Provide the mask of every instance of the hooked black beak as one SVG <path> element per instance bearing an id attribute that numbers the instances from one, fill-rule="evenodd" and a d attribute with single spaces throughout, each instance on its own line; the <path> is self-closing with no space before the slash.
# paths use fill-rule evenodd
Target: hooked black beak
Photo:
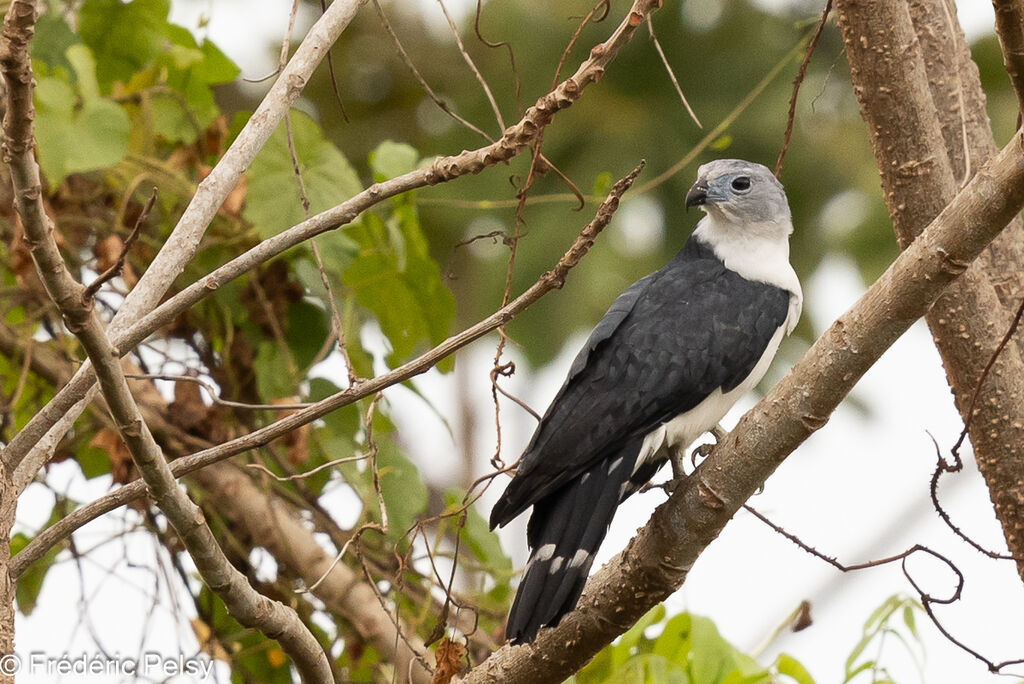
<path id="1" fill-rule="evenodd" d="M 685 197 L 685 209 L 692 207 L 706 204 L 709 187 L 707 181 L 702 179 L 697 181 L 689 190 Z"/>

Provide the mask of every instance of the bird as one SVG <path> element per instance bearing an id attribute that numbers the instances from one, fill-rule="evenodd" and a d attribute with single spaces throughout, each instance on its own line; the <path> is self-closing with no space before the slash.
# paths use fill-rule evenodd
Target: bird
<path id="1" fill-rule="evenodd" d="M 570 366 L 566 380 L 541 419 L 520 460 L 514 475 L 490 513 L 490 529 L 503 526 L 533 506 L 526 533 L 530 554 L 506 623 L 506 638 L 513 643 L 532 642 L 541 626 L 553 626 L 577 605 L 597 550 L 604 538 L 618 505 L 647 483 L 666 462 L 671 462 L 675 479 L 684 477 L 682 466 L 685 450 L 701 435 L 714 429 L 736 401 L 761 381 L 784 337 L 792 332 L 801 314 L 803 296 L 799 280 L 789 261 L 789 237 L 793 230 L 790 207 L 782 184 L 765 165 L 737 159 L 717 159 L 699 167 L 696 181 L 684 197 L 685 208 L 700 207 L 705 213 L 680 251 L 663 268 L 638 280 L 615 299 Z"/>

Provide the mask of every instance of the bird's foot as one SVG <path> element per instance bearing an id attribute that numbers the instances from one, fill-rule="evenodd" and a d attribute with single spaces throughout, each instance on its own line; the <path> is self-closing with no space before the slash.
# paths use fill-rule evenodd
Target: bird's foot
<path id="1" fill-rule="evenodd" d="M 691 452 L 691 464 L 695 469 L 698 459 L 703 459 L 710 455 L 713 450 L 729 433 L 717 424 L 708 431 L 715 440 L 714 444 L 707 443 L 699 445 Z"/>

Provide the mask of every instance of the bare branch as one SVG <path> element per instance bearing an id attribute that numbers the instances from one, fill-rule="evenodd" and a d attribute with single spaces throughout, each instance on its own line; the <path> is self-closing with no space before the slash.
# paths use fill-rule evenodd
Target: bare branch
<path id="1" fill-rule="evenodd" d="M 178 486 L 129 389 L 117 351 L 110 344 L 100 318 L 93 309 L 93 294 L 70 274 L 57 245 L 52 224 L 43 207 L 39 168 L 34 158 L 32 123 L 34 116 L 32 97 L 34 82 L 25 42 L 14 46 L 9 38 L 19 30 L 21 36 L 31 37 L 36 11 L 31 2 L 27 11 L 12 11 L 5 22 L 2 66 L 8 94 L 4 131 L 5 158 L 10 165 L 17 209 L 38 274 L 50 298 L 58 305 L 68 329 L 78 338 L 95 367 L 98 380 L 120 434 L 153 497 L 187 549 L 207 585 L 222 598 L 229 612 L 243 624 L 252 627 L 277 640 L 307 682 L 332 682 L 329 660 L 313 635 L 291 609 L 256 592 L 222 552 L 198 508 Z"/>
<path id="2" fill-rule="evenodd" d="M 995 27 L 1002 49 L 1004 64 L 1018 99 L 1018 108 L 1020 112 L 1024 112 L 1024 4 L 1019 0 L 992 0 L 995 12 Z"/>
<path id="3" fill-rule="evenodd" d="M 109 326 L 109 335 L 116 347 L 123 348 L 121 335 L 147 312 L 154 309 L 174 280 L 192 258 L 208 226 L 226 197 L 298 96 L 329 47 L 346 27 L 365 0 L 339 0 L 314 24 L 284 70 L 230 147 L 208 176 L 202 181 L 164 246 L 123 303 Z M 91 400 L 93 395 L 91 375 L 89 381 L 77 384 L 74 393 L 66 393 L 60 402 L 50 402 L 4 449 L 3 462 L 13 472 L 25 456 L 61 418 L 70 412 L 89 391 Z"/>
<path id="4" fill-rule="evenodd" d="M 588 224 L 552 270 L 546 273 L 529 289 L 505 307 L 473 326 L 449 338 L 427 353 L 383 375 L 366 381 L 322 400 L 243 437 L 174 461 L 171 465 L 172 472 L 178 477 L 193 472 L 218 461 L 267 443 L 291 430 L 315 420 L 338 408 L 374 394 L 426 371 L 457 350 L 502 325 L 550 291 L 561 287 L 569 271 L 577 265 L 614 214 L 621 198 L 642 168 L 642 164 L 615 185 L 605 203 L 600 206 L 594 220 Z M 59 521 L 39 534 L 11 560 L 10 572 L 15 578 L 56 543 L 89 521 L 145 493 L 145 485 L 134 481 L 68 514 Z"/>
<path id="5" fill-rule="evenodd" d="M 929 81 L 928 63 L 931 56 L 923 53 L 925 43 L 918 37 L 908 3 L 891 0 L 873 0 L 865 3 L 836 0 L 836 10 L 854 85 L 882 181 L 885 199 L 900 246 L 905 248 L 957 193 L 961 184 L 955 175 Z M 1024 393 L 1017 391 L 1024 382 L 1024 355 L 1001 354 L 976 406 L 974 419 L 968 414 L 970 400 L 984 366 L 1008 325 L 1013 311 L 1002 303 L 996 287 L 1003 274 L 990 271 L 990 261 L 949 263 L 965 272 L 929 310 L 925 318 L 940 353 L 959 413 L 965 422 L 971 421 L 970 434 L 978 466 L 983 476 L 1010 550 L 1016 557 L 1024 557 L 1024 481 L 1018 476 L 1024 469 L 1024 431 L 1013 426 L 1024 425 Z M 1018 563 L 1018 573 L 1024 580 L 1024 561 Z M 1011 267 L 1024 271 L 1024 260 Z"/>
<path id="6" fill-rule="evenodd" d="M 741 421 L 688 480 L 659 508 L 626 548 L 591 578 L 577 608 L 555 627 L 541 630 L 533 644 L 503 647 L 465 677 L 464 684 L 477 684 L 498 678 L 506 684 L 560 682 L 682 584 L 694 562 L 735 513 L 794 449 L 823 424 L 859 378 L 912 323 L 926 312 L 950 282 L 960 275 L 959 263 L 970 263 L 1024 205 L 1024 141 L 1019 132 L 995 159 L 985 166 L 918 238 L 907 248 L 854 306 L 831 326 L 785 377 Z"/>
<path id="7" fill-rule="evenodd" d="M 150 197 L 144 206 L 137 219 L 130 234 L 124 242 L 121 250 L 114 264 L 96 278 L 90 285 L 86 287 L 83 296 L 87 299 L 92 299 L 104 283 L 120 275 L 131 247 L 139 236 L 142 224 L 147 217 L 157 198 L 157 189 L 154 188 Z"/>
<path id="8" fill-rule="evenodd" d="M 390 197 L 415 189 L 448 181 L 508 161 L 529 145 L 558 112 L 572 105 L 580 96 L 585 87 L 597 81 L 618 52 L 632 37 L 636 29 L 657 5 L 656 0 L 635 0 L 630 12 L 608 39 L 592 48 L 589 58 L 582 63 L 574 75 L 537 101 L 518 123 L 508 128 L 499 140 L 482 148 L 436 159 L 432 165 L 373 185 L 344 202 L 266 240 L 209 274 L 148 313 L 123 331 L 110 330 L 111 339 L 115 347 L 124 352 L 133 348 L 150 334 L 226 282 L 234 279 L 297 244 L 354 220 L 361 212 Z M 91 366 L 85 363 L 71 380 L 11 441 L 3 451 L 3 463 L 17 474 L 19 482 L 29 482 L 35 472 L 25 473 L 18 466 L 33 446 L 63 417 L 85 403 L 80 402 L 94 381 Z"/>

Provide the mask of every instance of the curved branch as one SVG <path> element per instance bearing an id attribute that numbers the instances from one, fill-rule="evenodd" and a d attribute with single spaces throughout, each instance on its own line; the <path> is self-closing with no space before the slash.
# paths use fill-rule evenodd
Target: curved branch
<path id="1" fill-rule="evenodd" d="M 503 647 L 465 677 L 464 684 L 500 681 L 510 684 L 559 682 L 586 663 L 594 654 L 682 584 L 694 562 L 736 512 L 793 450 L 824 423 L 860 377 L 909 326 L 926 312 L 939 296 L 1024 205 L 1024 141 L 1019 132 L 994 160 L 984 167 L 919 237 L 908 247 L 848 312 L 838 319 L 779 383 L 741 421 L 688 480 L 656 512 L 625 549 L 591 577 L 577 608 L 552 629 L 542 629 L 533 644 Z"/>
<path id="2" fill-rule="evenodd" d="M 930 41 L 919 40 L 908 3 L 890 0 L 855 1 L 837 0 L 837 13 L 851 69 L 851 77 L 870 136 L 889 211 L 901 246 L 907 245 L 955 195 L 960 184 L 953 171 L 935 100 L 929 87 Z M 1024 468 L 1024 440 L 1015 425 L 1024 424 L 1024 357 L 1018 353 L 1001 354 L 973 415 L 969 415 L 971 397 L 984 367 L 1009 324 L 1020 291 L 1011 295 L 1009 308 L 1001 301 L 996 287 L 1006 276 L 991 269 L 996 263 L 990 250 L 984 259 L 960 264 L 965 272 L 925 316 L 941 356 L 958 410 L 965 422 L 970 421 L 970 434 L 977 464 L 984 477 L 1006 540 L 1012 554 L 1024 559 L 1024 482 L 1019 477 Z M 1018 272 L 1024 268 L 1017 230 L 1016 264 L 1007 266 Z M 1003 250 L 1003 258 L 1014 260 L 1014 249 Z M 1024 561 L 1018 562 L 1018 573 L 1024 580 Z M 942 17 L 951 33 L 953 19 Z M 956 65 L 949 65 L 949 71 L 957 73 Z"/>
<path id="3" fill-rule="evenodd" d="M 293 610 L 256 592 L 241 573 L 230 564 L 201 513 L 177 483 L 130 390 L 117 353 L 107 337 L 102 321 L 93 306 L 93 292 L 73 278 L 58 248 L 52 222 L 44 210 L 38 164 L 34 161 L 33 108 L 32 94 L 34 83 L 27 48 L 35 23 L 35 5 L 29 0 L 15 0 L 4 23 L 2 71 L 7 85 L 7 111 L 4 128 L 4 156 L 11 170 L 16 209 L 38 274 L 51 300 L 58 306 L 68 329 L 76 336 L 94 364 L 101 388 L 121 437 L 160 508 L 186 548 L 206 584 L 223 600 L 228 610 L 241 624 L 257 629 L 280 644 L 283 651 L 289 655 L 305 682 L 328 682 L 333 680 L 327 654 Z"/>
<path id="4" fill-rule="evenodd" d="M 298 427 L 309 423 L 335 410 L 427 371 L 447 356 L 508 322 L 547 293 L 562 286 L 569 271 L 577 265 L 592 245 L 597 236 L 610 221 L 623 195 L 643 168 L 643 163 L 616 184 L 592 221 L 586 226 L 557 264 L 521 295 L 507 305 L 479 323 L 451 337 L 421 356 L 398 367 L 387 373 L 314 403 L 251 433 L 212 448 L 175 460 L 171 465 L 172 472 L 178 477 L 264 444 Z M 88 522 L 146 493 L 146 484 L 136 480 L 72 512 L 39 534 L 11 560 L 9 572 L 15 578 L 54 545 Z"/>
<path id="5" fill-rule="evenodd" d="M 436 159 L 430 166 L 371 186 L 343 203 L 311 218 L 263 242 L 209 274 L 150 312 L 126 329 L 111 325 L 110 340 L 123 355 L 158 328 L 226 282 L 236 278 L 293 246 L 327 231 L 349 223 L 365 210 L 390 197 L 415 189 L 448 181 L 508 161 L 533 142 L 540 131 L 549 124 L 556 113 L 572 105 L 580 96 L 586 86 L 599 80 L 606 67 L 633 35 L 646 16 L 658 6 L 657 0 L 635 0 L 630 12 L 608 39 L 592 48 L 590 55 L 573 74 L 529 108 L 520 121 L 507 129 L 499 140 L 482 148 Z M 73 411 L 79 411 L 80 401 L 95 381 L 91 366 L 85 363 L 70 381 L 11 441 L 3 453 L 3 463 L 16 473 L 15 482 L 20 488 L 27 484 L 44 461 L 32 460 L 23 467 L 19 466 L 32 447 L 63 417 Z"/>

